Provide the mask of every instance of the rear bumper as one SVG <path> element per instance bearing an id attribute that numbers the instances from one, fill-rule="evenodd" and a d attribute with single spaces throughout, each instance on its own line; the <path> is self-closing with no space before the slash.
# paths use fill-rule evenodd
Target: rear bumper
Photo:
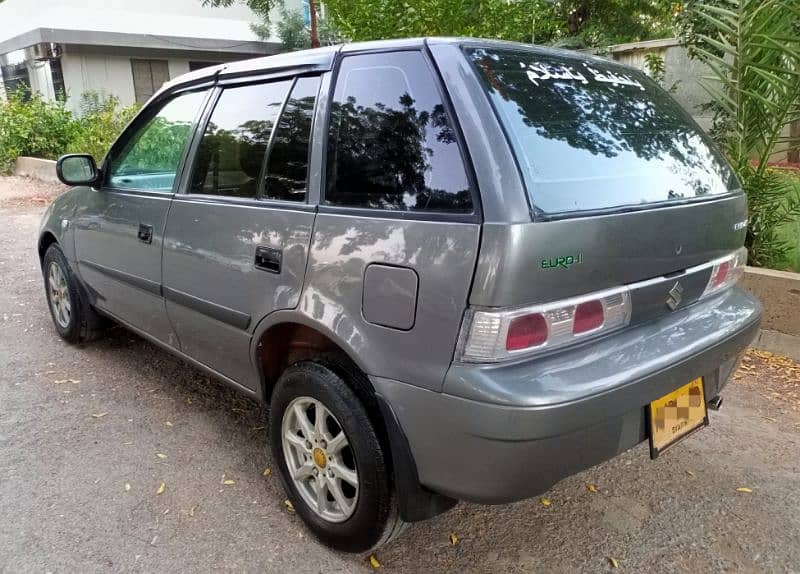
<path id="1" fill-rule="evenodd" d="M 734 367 L 738 356 L 757 334 L 761 312 L 759 302 L 737 288 L 651 323 L 624 331 L 599 341 L 551 356 L 500 366 L 452 365 L 441 394 L 396 381 L 372 378 L 378 392 L 392 409 L 410 445 L 421 485 L 452 498 L 490 504 L 511 502 L 539 494 L 564 477 L 609 459 L 646 439 L 645 407 L 648 403 L 699 376 L 704 376 L 707 400 L 720 393 Z"/>

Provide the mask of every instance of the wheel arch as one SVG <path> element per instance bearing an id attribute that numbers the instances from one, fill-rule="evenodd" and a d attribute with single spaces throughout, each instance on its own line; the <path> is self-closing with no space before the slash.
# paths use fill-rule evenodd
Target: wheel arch
<path id="1" fill-rule="evenodd" d="M 40 235 L 37 245 L 37 249 L 39 257 L 40 267 L 43 262 L 44 256 L 47 250 L 51 245 L 59 243 L 55 235 L 49 230 L 44 230 Z"/>
<path id="2" fill-rule="evenodd" d="M 403 520 L 410 522 L 424 520 L 453 508 L 457 501 L 430 491 L 420 484 L 415 461 L 407 439 L 389 403 L 377 393 L 368 373 L 357 359 L 358 352 L 325 326 L 298 312 L 277 312 L 266 318 L 256 327 L 251 347 L 251 358 L 256 366 L 261 384 L 261 399 L 268 404 L 275 384 L 285 368 L 301 360 L 319 360 L 337 371 L 365 404 L 382 443 L 388 451 L 393 482 L 398 494 L 400 515 Z"/>

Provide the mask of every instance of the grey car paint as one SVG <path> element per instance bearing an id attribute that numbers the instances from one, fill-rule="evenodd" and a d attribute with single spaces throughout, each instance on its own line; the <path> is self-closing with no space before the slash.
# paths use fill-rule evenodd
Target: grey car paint
<path id="1" fill-rule="evenodd" d="M 172 197 L 171 193 L 139 193 L 108 189 L 100 191 L 84 189 L 74 215 L 74 236 L 78 271 L 84 282 L 96 295 L 96 306 L 113 314 L 122 320 L 149 333 L 154 337 L 171 345 L 178 346 L 169 320 L 164 311 L 164 303 L 161 293 L 161 253 L 163 242 L 163 234 Z M 137 237 L 140 225 L 150 225 L 153 237 L 148 244 Z"/>
<path id="2" fill-rule="evenodd" d="M 295 307 L 299 300 L 306 264 L 314 216 L 313 211 L 295 209 L 290 206 L 225 203 L 213 197 L 177 196 L 172 204 L 164 249 L 164 286 L 168 313 L 185 353 L 200 358 L 210 366 L 256 391 L 260 390 L 260 383 L 254 374 L 249 355 L 252 326 L 275 310 Z M 254 261 L 258 247 L 272 247 L 282 254 L 281 273 L 273 273 L 257 268 Z"/>
<path id="3" fill-rule="evenodd" d="M 537 495 L 562 478 L 610 458 L 647 438 L 645 405 L 697 377 L 703 375 L 708 399 L 720 393 L 742 349 L 752 340 L 758 329 L 762 306 L 749 295 L 737 288 L 656 321 L 626 330 L 592 344 L 571 349 L 552 357 L 499 366 L 454 365 L 448 373 L 443 393 L 435 393 L 404 382 L 376 377 L 372 379 L 377 391 L 391 404 L 409 440 L 422 484 L 456 499 L 492 504 L 505 503 Z"/>
<path id="4" fill-rule="evenodd" d="M 550 300 L 615 284 L 661 276 L 741 246 L 742 237 L 725 228 L 745 217 L 741 193 L 715 201 L 673 208 L 676 215 L 664 218 L 665 209 L 640 212 L 631 220 L 624 214 L 534 223 L 516 162 L 489 103 L 455 39 L 389 41 L 330 48 L 220 66 L 173 81 L 155 98 L 180 87 L 211 81 L 221 83 L 311 71 L 323 73 L 322 94 L 330 93 L 330 72 L 339 52 L 429 48 L 459 122 L 480 194 L 480 221 L 446 221 L 433 218 L 385 217 L 380 213 L 317 206 L 322 180 L 327 99 L 319 98 L 310 163 L 308 197 L 312 211 L 282 211 L 267 205 L 237 205 L 179 199 L 174 222 L 169 222 L 163 285 L 174 290 L 169 316 L 181 327 L 183 352 L 176 341 L 159 343 L 255 397 L 263 398 L 257 356 L 260 337 L 278 324 L 297 323 L 312 327 L 337 344 L 371 379 L 376 390 L 399 420 L 414 456 L 410 463 L 423 486 L 453 497 L 484 502 L 503 502 L 535 494 L 565 475 L 609 457 L 645 438 L 644 405 L 698 375 L 706 376 L 709 394 L 721 390 L 736 356 L 753 337 L 761 311 L 757 302 L 735 289 L 657 319 L 652 317 L 604 339 L 546 356 L 493 367 L 453 363 L 459 327 L 468 304 L 491 307 Z M 42 224 L 43 241 L 51 234 L 61 244 L 71 262 L 69 233 L 61 225 L 78 208 L 85 220 L 104 212 L 88 212 L 102 192 L 80 187 L 57 199 Z M 269 245 L 295 246 L 296 257 L 284 283 L 271 283 L 246 266 L 259 233 L 274 233 Z M 198 217 L 212 225 L 224 211 L 250 236 L 248 240 L 181 232 Z M 556 249 L 582 249 L 585 264 L 566 275 L 559 270 L 543 273 L 539 263 Z M 250 317 L 246 324 L 204 317 L 180 303 L 180 293 Z M 388 288 L 364 279 L 371 265 L 401 269 L 404 280 Z M 401 312 L 394 310 L 381 294 L 383 289 L 404 293 Z M 151 339 L 145 318 L 135 316 L 124 322 Z M 410 317 L 411 269 L 417 278 L 414 321 Z M 230 270 L 253 282 L 230 289 Z M 134 260 L 132 269 L 146 278 L 162 282 Z M 308 245 L 306 270 L 301 270 L 304 246 Z M 654 301 L 662 294 L 656 289 L 645 296 Z M 676 261 L 677 239 L 685 258 Z M 216 267 L 216 273 L 205 274 L 205 265 Z M 480 454 L 482 465 L 468 462 Z M 269 211 L 272 223 L 259 220 Z"/>

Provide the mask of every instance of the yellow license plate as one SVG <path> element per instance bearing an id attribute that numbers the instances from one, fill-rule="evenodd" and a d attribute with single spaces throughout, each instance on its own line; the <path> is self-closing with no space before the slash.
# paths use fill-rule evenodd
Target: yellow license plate
<path id="1" fill-rule="evenodd" d="M 651 457 L 655 458 L 668 447 L 700 428 L 708 424 L 707 408 L 706 404 L 702 378 L 698 378 L 670 393 L 650 403 L 649 410 L 649 421 Z"/>

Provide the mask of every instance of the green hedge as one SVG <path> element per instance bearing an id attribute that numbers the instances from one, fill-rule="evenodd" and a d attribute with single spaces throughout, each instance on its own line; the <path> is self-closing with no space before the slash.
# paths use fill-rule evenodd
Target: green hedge
<path id="1" fill-rule="evenodd" d="M 98 162 L 102 159 L 110 146 L 139 109 L 138 105 L 120 107 L 117 98 L 102 96 L 93 91 L 82 95 L 80 104 L 81 114 L 76 116 L 65 107 L 64 101 L 46 102 L 37 92 L 27 98 L 24 91 L 20 90 L 9 95 L 7 101 L 0 101 L 0 173 L 10 173 L 13 169 L 16 158 L 20 156 L 29 156 L 56 160 L 61 154 L 83 152 L 92 154 Z"/>

